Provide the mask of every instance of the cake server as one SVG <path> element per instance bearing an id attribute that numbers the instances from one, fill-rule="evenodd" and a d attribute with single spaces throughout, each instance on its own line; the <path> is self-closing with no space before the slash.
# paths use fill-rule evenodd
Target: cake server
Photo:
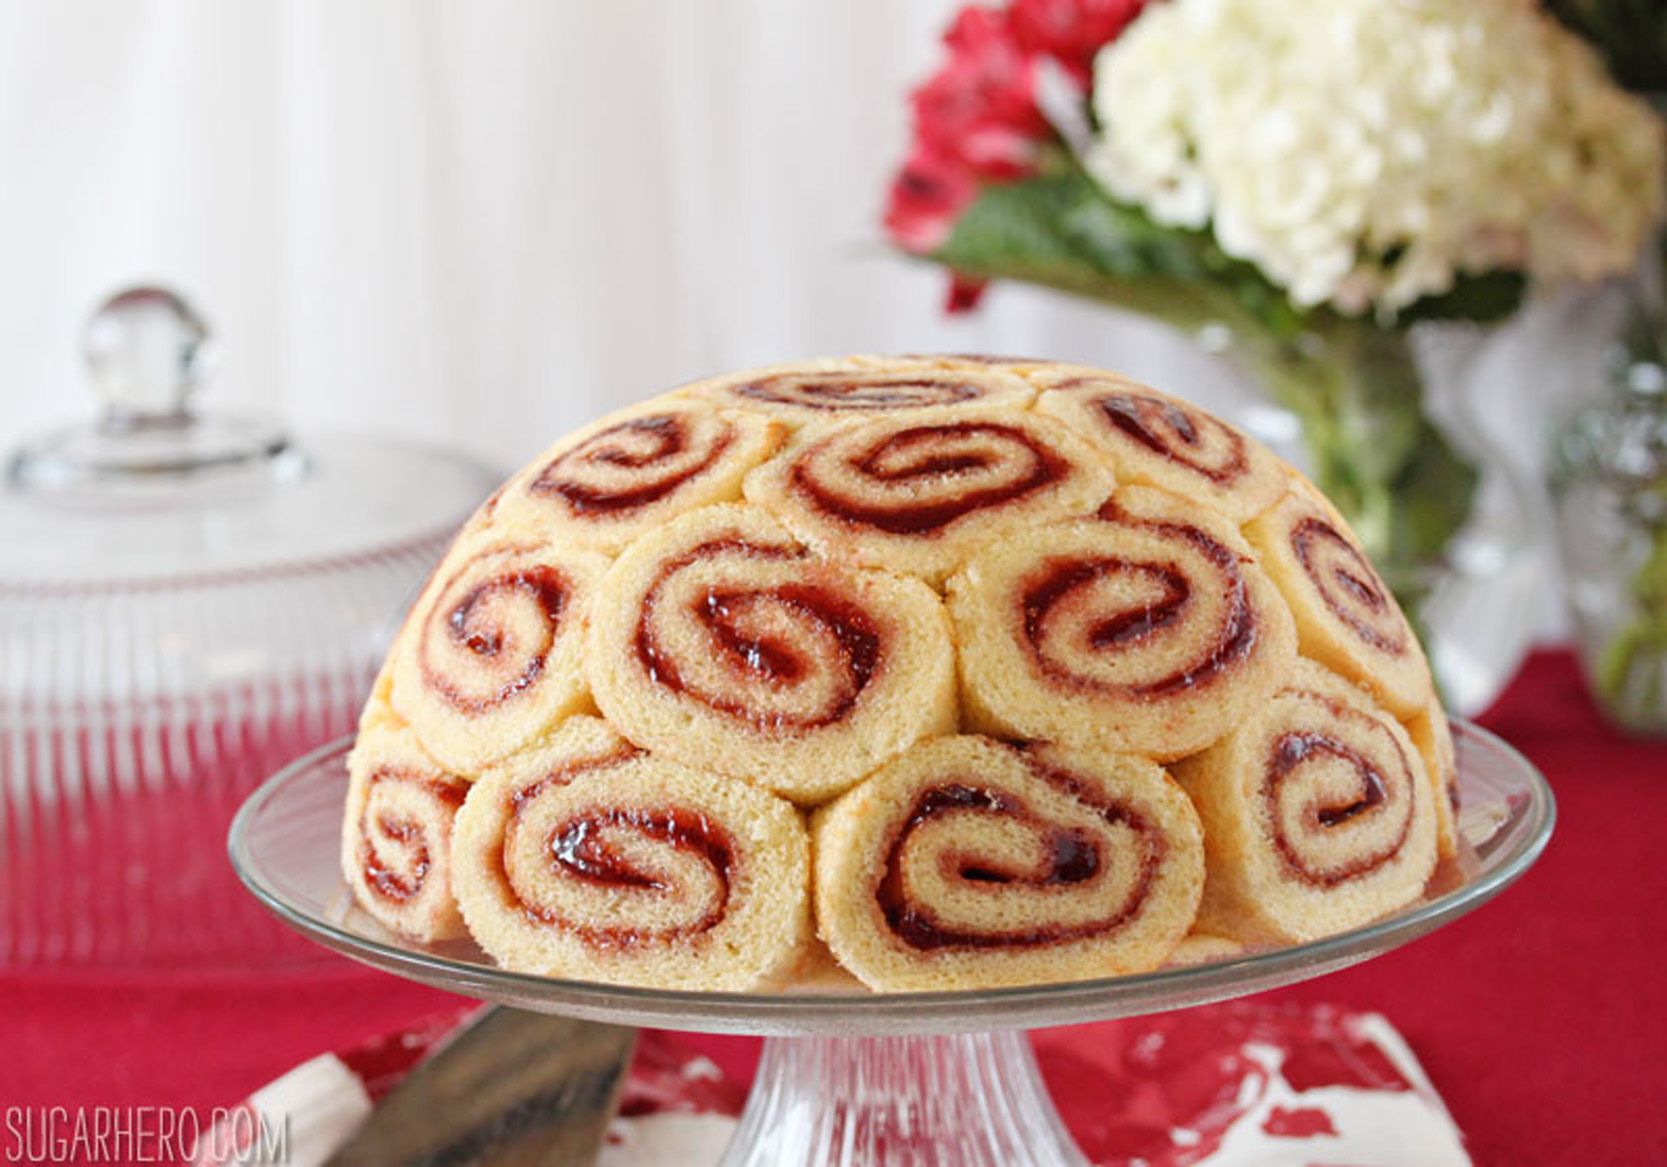
<path id="1" fill-rule="evenodd" d="M 406 1167 L 416 1164 L 443 1164 L 447 1167 L 524 1167 L 593 1164 L 604 1137 L 634 1047 L 636 1030 L 496 1007 L 486 1010 L 452 1036 L 385 1097 L 362 1127 L 327 1162 L 327 1167 Z"/>

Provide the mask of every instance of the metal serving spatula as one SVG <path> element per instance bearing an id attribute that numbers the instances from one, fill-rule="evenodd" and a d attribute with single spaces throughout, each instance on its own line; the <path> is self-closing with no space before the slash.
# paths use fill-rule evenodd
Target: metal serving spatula
<path id="1" fill-rule="evenodd" d="M 361 1129 L 327 1161 L 327 1167 L 588 1167 L 596 1158 L 633 1050 L 636 1030 L 494 1007 L 485 1011 L 424 1061 L 382 1101 Z"/>

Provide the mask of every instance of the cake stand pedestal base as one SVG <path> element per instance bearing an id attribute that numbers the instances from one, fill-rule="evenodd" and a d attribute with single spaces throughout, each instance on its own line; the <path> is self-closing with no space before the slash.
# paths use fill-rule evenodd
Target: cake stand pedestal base
<path id="1" fill-rule="evenodd" d="M 853 1167 L 884 1164 L 911 1167 L 1089 1167 L 1066 1131 L 1044 1087 L 1027 1040 L 1017 1032 L 931 1036 L 767 1038 L 755 1082 L 737 1130 L 720 1167 Z"/>

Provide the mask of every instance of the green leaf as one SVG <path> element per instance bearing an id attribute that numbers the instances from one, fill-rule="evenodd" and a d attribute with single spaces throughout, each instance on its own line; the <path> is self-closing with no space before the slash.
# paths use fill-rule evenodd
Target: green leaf
<path id="1" fill-rule="evenodd" d="M 988 186 L 961 216 L 947 242 L 929 258 L 971 275 L 1041 284 L 1153 315 L 1187 330 L 1216 322 L 1288 332 L 1302 320 L 1290 307 L 1286 297 L 1251 265 L 1225 256 L 1207 233 L 1158 225 L 1139 209 L 1114 202 L 1081 170 L 1068 165 L 1052 173 L 1017 182 Z"/>
<path id="2" fill-rule="evenodd" d="M 1499 271 L 1476 275 L 1461 275 L 1451 290 L 1440 295 L 1424 297 L 1401 311 L 1397 322 L 1402 325 L 1433 320 L 1459 320 L 1480 323 L 1493 323 L 1509 317 L 1521 307 L 1527 288 L 1526 278 L 1519 272 Z"/>
<path id="3" fill-rule="evenodd" d="M 1281 340 L 1324 326 L 1339 315 L 1328 308 L 1301 309 L 1254 264 L 1225 254 L 1209 231 L 1160 225 L 1138 207 L 1117 202 L 1073 162 L 1061 159 L 1050 172 L 1025 180 L 986 186 L 959 219 L 946 243 L 929 258 L 971 275 L 1036 283 L 1155 315 L 1186 330 L 1217 322 L 1241 328 L 1252 325 Z M 1461 277 L 1450 292 L 1418 301 L 1403 311 L 1396 323 L 1406 326 L 1421 320 L 1456 319 L 1484 323 L 1507 317 L 1521 305 L 1526 285 L 1520 273 L 1499 272 Z"/>

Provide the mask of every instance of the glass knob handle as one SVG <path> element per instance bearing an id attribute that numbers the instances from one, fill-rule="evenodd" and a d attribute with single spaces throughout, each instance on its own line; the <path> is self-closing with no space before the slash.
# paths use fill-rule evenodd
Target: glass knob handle
<path id="1" fill-rule="evenodd" d="M 118 292 L 101 304 L 88 321 L 84 339 L 84 352 L 94 387 L 104 405 L 101 428 L 119 431 L 183 426 L 192 420 L 191 397 L 208 374 L 215 348 L 208 326 L 192 305 L 176 292 L 160 286 L 135 286 Z"/>

